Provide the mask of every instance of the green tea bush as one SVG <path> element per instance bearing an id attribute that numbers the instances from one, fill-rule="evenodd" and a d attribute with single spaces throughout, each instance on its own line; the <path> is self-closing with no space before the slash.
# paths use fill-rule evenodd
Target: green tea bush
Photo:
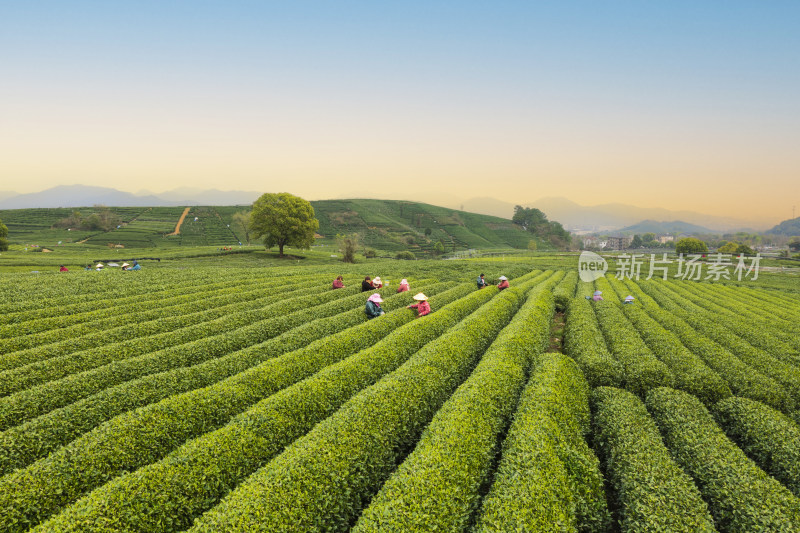
<path id="1" fill-rule="evenodd" d="M 493 484 L 484 500 L 477 521 L 476 532 L 541 531 L 553 528 L 566 531 L 607 531 L 610 521 L 598 460 L 583 438 L 589 430 L 588 384 L 573 360 L 559 354 L 545 354 L 538 363 L 523 393 L 505 442 Z"/>
<path id="2" fill-rule="evenodd" d="M 320 292 L 318 288 L 310 294 L 276 302 L 264 307 L 247 312 L 234 314 L 195 326 L 196 331 L 181 330 L 192 339 L 205 330 L 205 335 L 188 343 L 172 345 L 154 352 L 140 351 L 141 355 L 117 361 L 29 389 L 0 399 L 0 427 L 7 428 L 73 402 L 109 387 L 140 377 L 178 367 L 191 366 L 264 341 L 307 322 L 310 308 L 332 302 L 333 312 L 345 311 L 348 305 L 356 305 L 354 301 L 343 302 L 342 294 L 350 294 L 356 299 L 361 295 L 357 287 L 336 290 Z M 147 346 L 156 341 L 152 337 L 141 340 L 141 346 Z M 178 333 L 174 332 L 168 336 L 176 337 Z"/>
<path id="3" fill-rule="evenodd" d="M 606 385 L 611 386 L 621 386 L 623 377 L 622 365 L 610 355 L 590 303 L 586 299 L 577 297 L 569 301 L 566 317 L 566 323 L 564 331 L 564 352 L 574 359 L 583 372 L 591 387 Z"/>
<path id="4" fill-rule="evenodd" d="M 724 398 L 732 396 L 732 392 L 724 380 L 715 372 L 708 367 L 700 358 L 685 347 L 678 339 L 647 314 L 643 309 L 639 298 L 634 305 L 622 305 L 622 310 L 627 318 L 654 354 L 668 366 L 672 372 L 676 388 L 683 390 L 700 398 L 706 405 L 710 405 Z M 613 278 L 609 282 L 620 298 L 629 293 L 621 282 Z"/>
<path id="5" fill-rule="evenodd" d="M 628 391 L 609 387 L 599 387 L 592 392 L 592 408 L 595 446 L 602 461 L 609 480 L 622 531 L 664 531 L 693 533 L 703 531 L 711 532 L 716 530 L 709 511 L 692 479 L 684 473 L 674 461 L 661 439 L 658 429 L 640 399 Z"/>
<path id="6" fill-rule="evenodd" d="M 635 291 L 644 310 L 655 320 L 672 333 L 693 353 L 699 357 L 713 370 L 725 380 L 734 394 L 756 400 L 782 410 L 792 403 L 783 387 L 772 379 L 746 365 L 738 358 L 717 343 L 699 333 L 683 320 L 677 317 L 669 308 L 674 309 L 674 303 L 658 295 L 658 301 L 645 292 L 640 292 L 648 287 L 651 282 L 644 282 L 637 285 L 630 280 L 625 282 L 629 288 Z"/>
<path id="7" fill-rule="evenodd" d="M 480 356 L 517 310 L 521 302 L 519 288 L 502 291 L 489 303 L 423 348 L 398 369 L 355 396 L 334 414 L 321 422 L 308 434 L 291 445 L 281 454 L 230 493 L 220 504 L 197 520 L 191 531 L 276 531 L 291 523 L 293 529 L 307 531 L 322 528 L 336 530 L 348 527 L 416 440 L 435 412 L 469 373 Z M 496 294 L 496 287 L 473 292 L 475 298 Z"/>
<path id="8" fill-rule="evenodd" d="M 656 294 L 660 295 L 659 304 L 668 301 L 670 306 L 669 310 L 686 322 L 701 334 L 715 341 L 729 350 L 747 365 L 753 369 L 773 379 L 781 385 L 788 394 L 781 410 L 787 414 L 797 408 L 800 395 L 800 368 L 771 356 L 762 350 L 758 350 L 744 340 L 735 332 L 751 327 L 744 323 L 725 327 L 723 318 L 705 312 L 682 297 L 655 284 L 649 284 L 644 287 L 657 300 Z"/>
<path id="9" fill-rule="evenodd" d="M 763 471 L 732 442 L 716 424 L 710 414 L 698 399 L 684 392 L 665 388 L 650 391 L 646 400 L 647 407 L 659 428 L 665 443 L 677 462 L 695 481 L 709 507 L 718 529 L 724 531 L 796 531 L 800 520 L 800 500 L 781 484 Z"/>
<path id="10" fill-rule="evenodd" d="M 0 479 L 0 526 L 7 528 L 17 524 L 35 524 L 91 489 L 122 473 L 157 461 L 190 438 L 226 423 L 229 418 L 258 401 L 361 349 L 367 348 L 402 324 L 413 321 L 414 312 L 405 309 L 368 322 L 360 308 L 360 324 L 355 331 L 348 331 L 308 344 L 299 350 L 271 360 L 210 387 L 171 397 L 152 405 L 113 419 L 40 461 Z M 193 491 L 215 490 L 209 478 L 221 474 L 218 461 L 208 470 L 200 472 L 200 482 L 194 475 L 176 476 L 174 470 L 156 484 L 159 493 L 150 495 L 160 503 L 148 507 L 148 512 L 159 516 L 145 530 L 152 531 L 161 524 L 178 523 L 178 511 L 168 505 L 166 484 L 186 481 L 175 495 L 182 505 L 201 506 L 210 504 L 207 494 L 195 500 L 186 497 Z M 301 421 L 308 420 L 309 413 L 298 410 L 276 417 L 272 412 L 262 424 L 272 421 L 278 425 L 258 439 L 269 437 L 280 444 L 279 432 L 290 432 L 297 425 L 286 422 L 291 413 Z M 240 448 L 227 448 L 229 442 L 223 437 L 224 448 L 214 448 L 210 461 L 245 460 L 251 455 L 238 456 Z M 143 507 L 132 507 L 126 499 L 117 521 L 147 522 L 148 514 L 129 513 Z M 470 284 L 464 284 L 442 294 L 446 299 L 472 293 Z M 425 335 L 417 336 L 418 328 L 406 328 L 406 337 L 413 335 L 413 343 L 425 343 Z M 3 498 L 4 488 L 13 485 L 31 489 L 18 489 L 15 497 Z M 180 470 L 194 471 L 192 462 L 178 460 Z M 241 463 L 224 473 L 235 476 L 243 475 Z M 404 293 L 387 299 L 408 302 L 411 296 Z M 148 497 L 140 487 L 137 501 L 144 501 Z M 215 433 L 203 437 L 205 443 L 214 442 Z M 447 315 L 443 309 L 431 314 L 431 318 Z M 330 386 L 330 378 L 320 384 L 324 391 Z M 384 350 L 395 349 L 395 343 L 386 342 Z M 34 490 L 33 486 L 53 488 L 49 491 Z M 303 401 L 310 400 L 305 392 L 297 397 Z M 108 499 L 100 508 L 105 510 L 113 499 Z M 359 365 L 357 369 L 370 370 L 375 367 Z M 323 409 L 325 405 L 311 401 L 313 406 Z M 85 520 L 78 523 L 78 531 L 87 524 Z M 482 301 L 472 297 L 473 306 Z M 450 319 L 457 322 L 460 317 L 455 315 Z M 437 320 L 425 320 L 431 324 L 437 324 Z M 127 476 L 121 480 L 136 481 Z M 231 486 L 223 483 L 216 488 Z M 58 524 L 70 524 L 68 519 Z"/>
<path id="11" fill-rule="evenodd" d="M 554 276 L 530 291 L 526 302 L 489 348 L 467 381 L 463 383 L 436 414 L 413 451 L 383 486 L 359 519 L 353 531 L 403 531 L 430 530 L 453 531 L 466 530 L 480 501 L 482 486 L 488 481 L 499 438 L 507 425 L 524 384 L 527 368 L 543 351 L 547 344 L 550 323 L 554 308 L 550 289 L 561 276 Z"/>
<path id="12" fill-rule="evenodd" d="M 553 290 L 554 301 L 556 310 L 560 312 L 566 311 L 570 302 L 575 294 L 578 277 L 578 273 L 573 271 L 566 274 L 566 275 Z"/>
<path id="13" fill-rule="evenodd" d="M 367 322 L 361 306 L 367 297 L 360 293 L 316 308 L 308 316 L 310 322 L 265 342 L 192 367 L 175 369 L 127 382 L 23 424 L 0 433 L 0 473 L 26 465 L 85 433 L 103 422 L 129 410 L 148 405 L 173 395 L 212 385 L 272 358 L 277 358 L 273 364 L 280 364 L 285 360 L 278 355 L 303 348 L 317 339 L 334 335 L 346 329 Z M 395 295 L 386 298 L 385 305 L 387 310 L 404 306 L 411 298 L 407 295 Z M 427 286 L 426 290 L 433 295 L 453 284 L 447 283 Z M 454 295 L 467 293 L 468 284 L 463 284 L 460 289 L 448 292 Z M 392 329 L 379 328 L 371 331 L 371 337 L 376 338 L 383 332 Z"/>
<path id="14" fill-rule="evenodd" d="M 669 385 L 673 384 L 673 377 L 666 365 L 655 357 L 635 330 L 626 319 L 620 308 L 611 301 L 612 290 L 605 279 L 601 278 L 596 281 L 596 287 L 602 290 L 608 299 L 593 303 L 598 322 L 607 344 L 613 355 L 622 365 L 624 378 L 623 382 L 626 389 L 642 397 L 649 390 L 656 387 Z"/>
<path id="15" fill-rule="evenodd" d="M 728 437 L 736 443 L 749 457 L 774 478 L 780 481 L 796 496 L 800 496 L 800 428 L 788 417 L 764 404 L 743 398 L 733 397 L 722 401 L 711 408 L 711 412 Z"/>

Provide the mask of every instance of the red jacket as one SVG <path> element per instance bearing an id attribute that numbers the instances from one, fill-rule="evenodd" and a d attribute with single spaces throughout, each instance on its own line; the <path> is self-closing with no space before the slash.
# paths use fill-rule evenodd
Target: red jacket
<path id="1" fill-rule="evenodd" d="M 333 289 L 342 288 L 344 287 L 343 282 L 340 280 L 337 279 L 333 281 L 332 287 Z"/>
<path id="2" fill-rule="evenodd" d="M 409 307 L 418 309 L 418 316 L 423 316 L 429 314 L 431 310 L 429 303 L 426 301 L 420 301 L 419 303 L 413 304 Z"/>
<path id="3" fill-rule="evenodd" d="M 509 288 L 509 284 L 508 280 L 503 280 L 497 286 L 499 290 L 503 290 L 504 289 Z"/>

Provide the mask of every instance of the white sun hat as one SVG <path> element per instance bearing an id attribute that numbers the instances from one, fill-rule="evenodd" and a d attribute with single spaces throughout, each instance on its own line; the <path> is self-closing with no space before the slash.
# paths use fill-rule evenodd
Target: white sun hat
<path id="1" fill-rule="evenodd" d="M 423 301 L 428 299 L 426 295 L 423 294 L 425 293 L 419 293 L 414 296 L 413 297 L 414 300 L 418 300 Z"/>
<path id="2" fill-rule="evenodd" d="M 498 279 L 503 281 L 507 280 L 507 277 L 501 275 Z"/>
<path id="3" fill-rule="evenodd" d="M 123 267 L 131 266 L 127 263 L 124 263 L 120 266 Z"/>
<path id="4" fill-rule="evenodd" d="M 97 263 L 96 267 L 94 268 L 101 268 L 105 266 L 101 263 Z"/>

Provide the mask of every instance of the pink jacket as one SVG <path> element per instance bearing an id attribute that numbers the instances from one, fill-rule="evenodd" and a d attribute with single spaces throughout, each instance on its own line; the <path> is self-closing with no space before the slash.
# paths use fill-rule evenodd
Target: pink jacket
<path id="1" fill-rule="evenodd" d="M 418 316 L 423 316 L 429 314 L 431 311 L 430 304 L 426 301 L 420 301 L 419 303 L 413 304 L 409 307 L 418 309 Z"/>

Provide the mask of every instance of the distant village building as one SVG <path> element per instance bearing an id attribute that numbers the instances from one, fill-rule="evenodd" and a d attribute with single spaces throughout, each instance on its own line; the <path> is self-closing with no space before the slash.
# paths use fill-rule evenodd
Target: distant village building
<path id="1" fill-rule="evenodd" d="M 670 235 L 664 235 L 657 237 L 657 239 L 661 244 L 665 244 L 668 242 L 673 242 L 674 240 L 674 236 Z"/>
<path id="2" fill-rule="evenodd" d="M 622 250 L 627 249 L 633 240 L 633 236 L 611 236 L 607 238 L 607 248 L 614 250 Z"/>

